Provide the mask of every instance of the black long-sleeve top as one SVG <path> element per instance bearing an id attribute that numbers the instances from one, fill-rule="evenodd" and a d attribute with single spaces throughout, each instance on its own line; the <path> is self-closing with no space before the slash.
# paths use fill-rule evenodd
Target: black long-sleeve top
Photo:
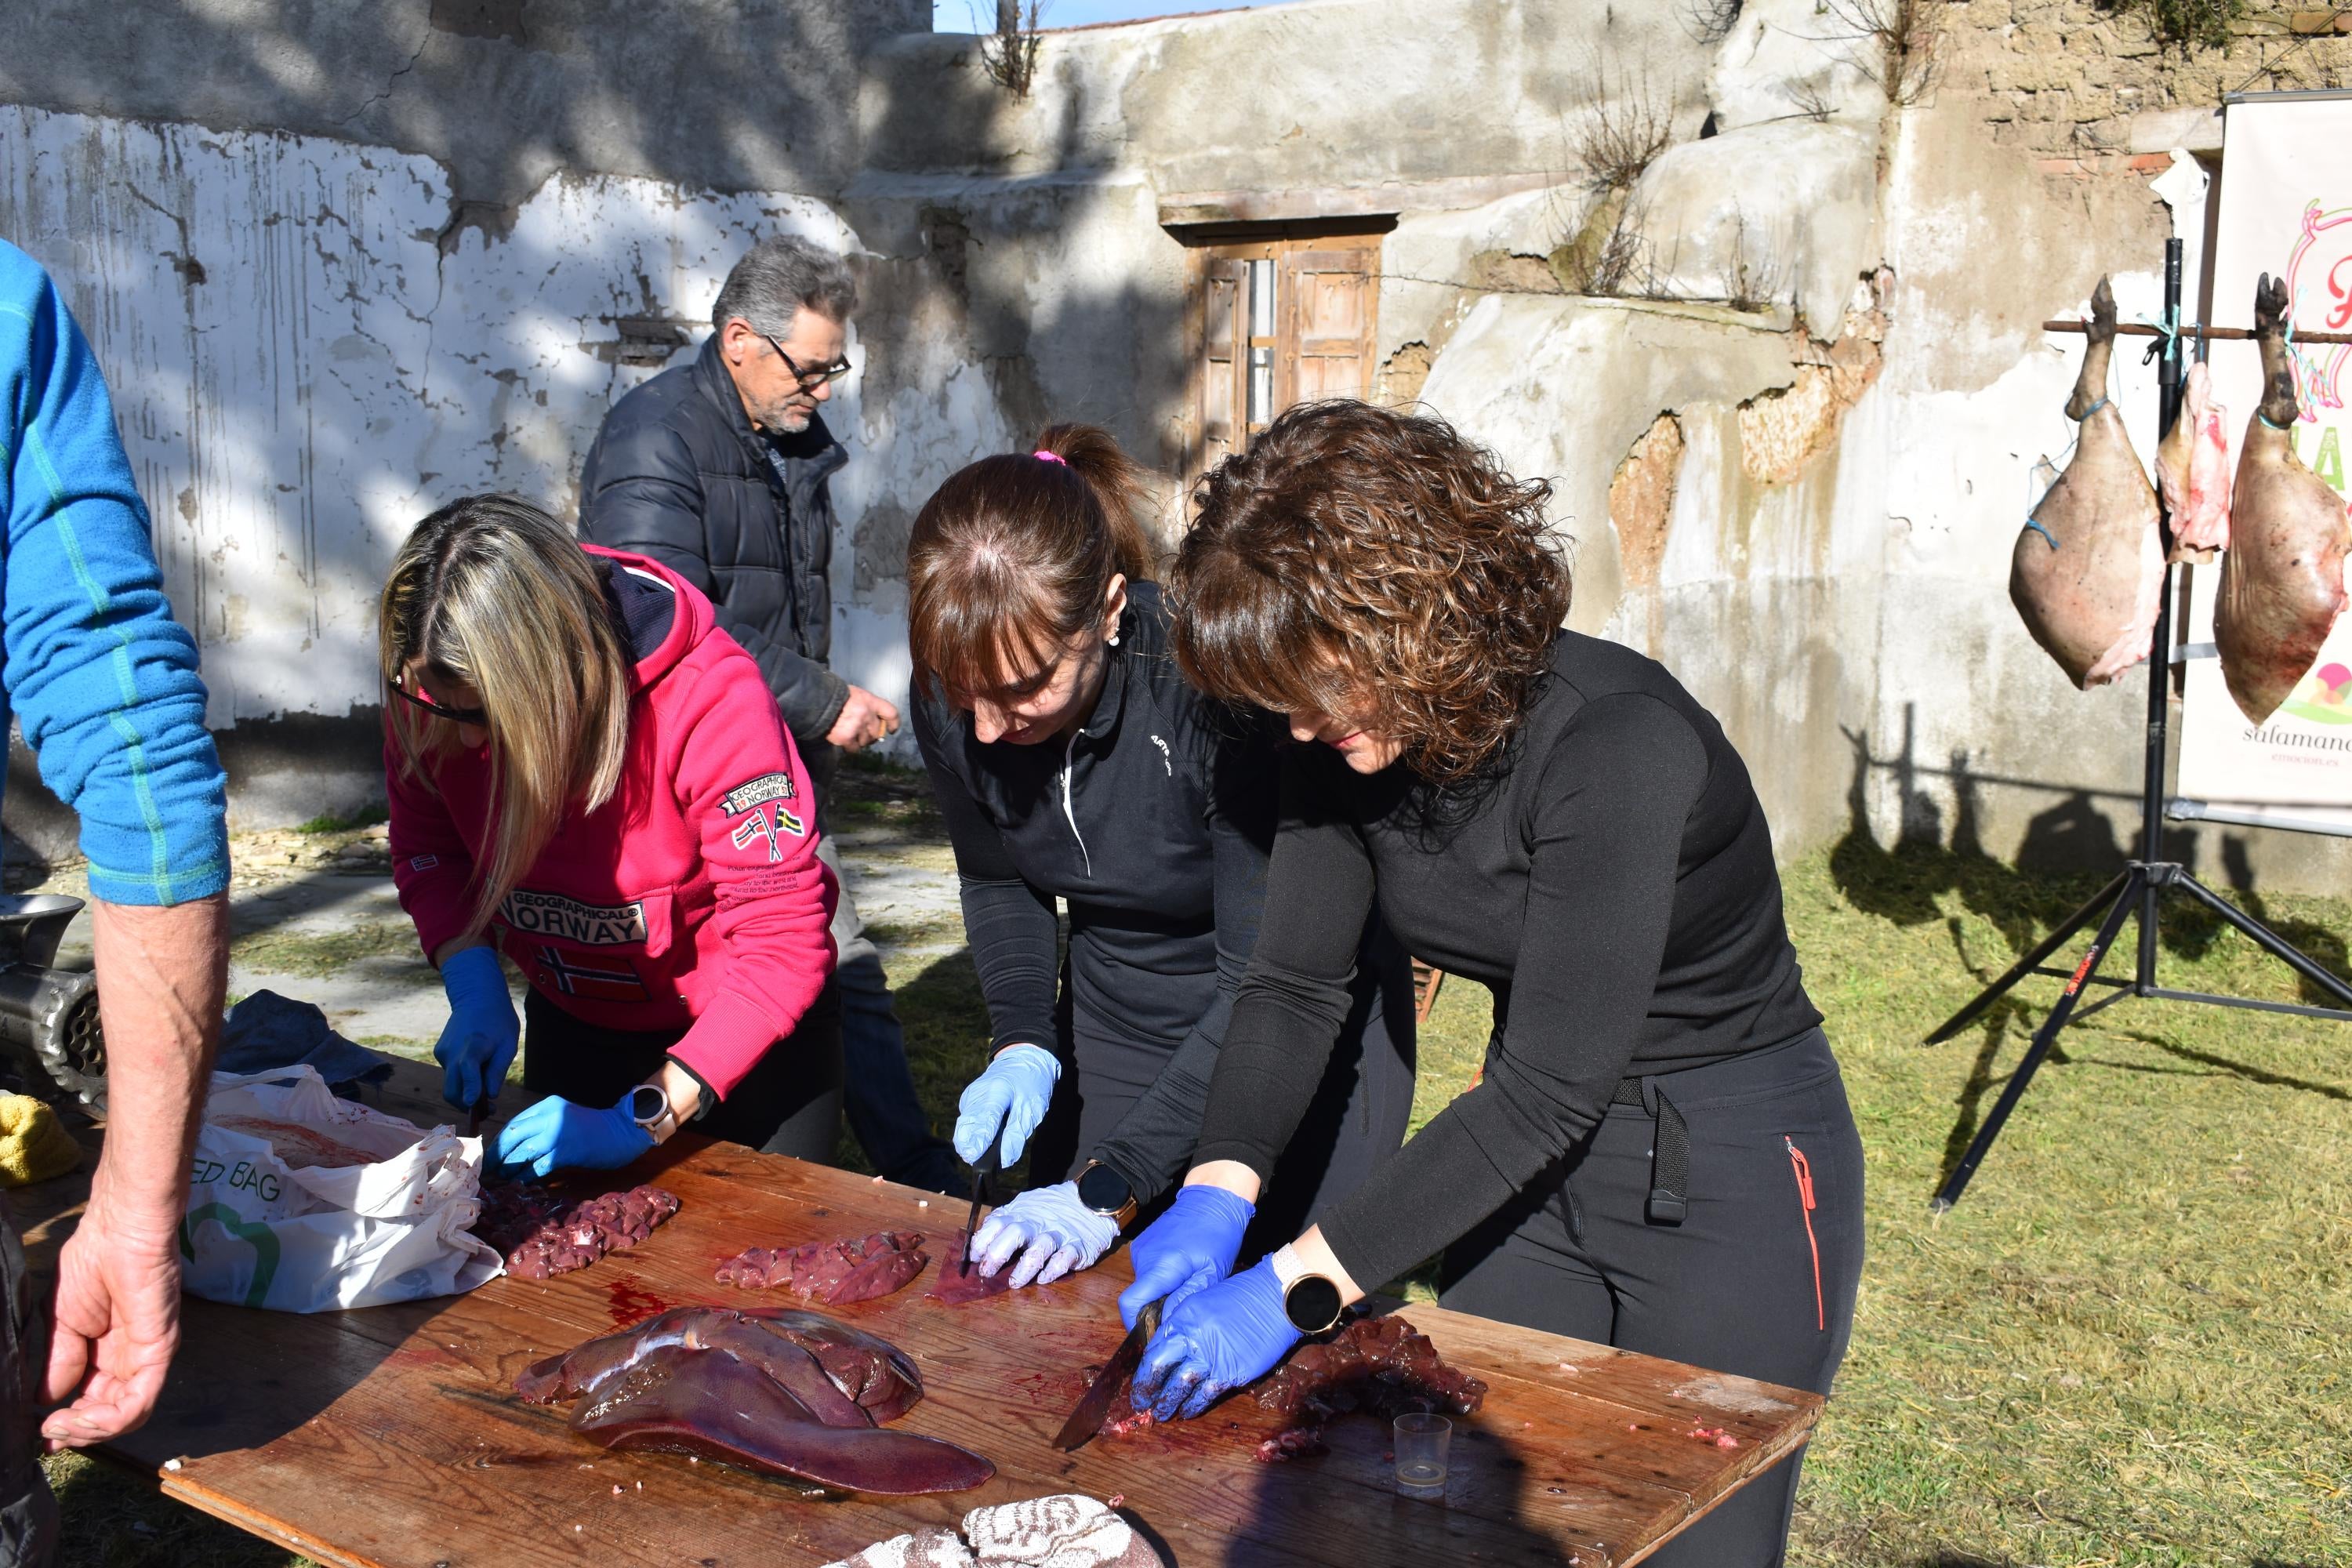
<path id="1" fill-rule="evenodd" d="M 1147 1201 L 1183 1171 L 1199 1131 L 1216 1055 L 1258 928 L 1278 800 L 1278 765 L 1269 730 L 1208 701 L 1184 681 L 1167 651 L 1167 621 L 1156 584 L 1134 583 L 1095 709 L 1068 736 L 1029 746 L 978 742 L 969 715 L 918 690 L 913 724 L 955 852 L 967 935 L 991 1016 L 993 1050 L 1022 1041 L 1057 1050 L 1057 896 L 1068 903 L 1070 1002 L 1077 1028 L 1173 1052 L 1167 1068 L 1092 1156 L 1114 1166 Z"/>
<path id="2" fill-rule="evenodd" d="M 1375 902 L 1409 951 L 1437 968 L 1481 981 L 1494 990 L 1496 1026 L 1482 1080 L 1440 1113 L 1320 1225 L 1339 1260 L 1360 1285 L 1375 1289 L 1458 1237 L 1539 1176 L 1599 1121 L 1622 1077 L 1678 1070 L 1789 1040 L 1819 1025 L 1786 931 L 1768 826 L 1745 766 L 1714 719 L 1660 665 L 1617 645 L 1565 631 L 1497 773 L 1481 788 L 1437 797 L 1402 766 L 1360 776 L 1327 747 L 1294 747 L 1286 756 L 1282 814 L 1261 931 L 1220 1053 L 1197 1161 L 1238 1160 L 1265 1179 L 1318 1081 L 1346 1005 L 1356 931 Z"/>

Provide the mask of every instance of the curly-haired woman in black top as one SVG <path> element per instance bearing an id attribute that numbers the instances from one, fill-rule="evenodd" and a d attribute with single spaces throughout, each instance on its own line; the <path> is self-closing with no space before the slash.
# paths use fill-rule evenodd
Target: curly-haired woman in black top
<path id="1" fill-rule="evenodd" d="M 1168 1311 L 1136 1380 L 1136 1404 L 1188 1417 L 1262 1373 L 1345 1305 L 1441 1251 L 1446 1307 L 1824 1393 L 1846 1346 L 1861 1260 L 1862 1158 L 1841 1079 L 1787 935 L 1768 826 L 1745 767 L 1717 722 L 1659 664 L 1618 646 L 1561 629 L 1570 585 L 1543 515 L 1549 487 L 1516 481 L 1441 421 L 1345 402 L 1296 407 L 1206 479 L 1172 578 L 1174 657 L 1210 695 L 1287 713 L 1293 738 L 1262 927 L 1223 1043 L 1189 1182 L 1256 1201 L 1314 1084 L 1345 1003 L 1356 928 L 1375 906 L 1415 956 L 1492 988 L 1496 1020 L 1481 1079 L 1297 1240 L 1237 1277 L 1226 1258 L 1139 1245 L 1154 1261 L 1121 1300 L 1128 1318 L 1164 1295 Z M 1664 1564 L 1759 1565 L 1780 1561 L 1798 1468 L 1793 1461 L 1748 1486 L 1660 1552 Z"/>

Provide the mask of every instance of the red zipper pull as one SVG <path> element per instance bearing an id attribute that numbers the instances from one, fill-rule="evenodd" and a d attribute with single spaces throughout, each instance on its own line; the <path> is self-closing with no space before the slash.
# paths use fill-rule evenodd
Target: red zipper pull
<path id="1" fill-rule="evenodd" d="M 1810 1212 L 1817 1207 L 1809 1163 L 1801 1150 L 1793 1143 L 1793 1140 L 1784 1135 L 1784 1143 L 1791 1159 L 1804 1207 Z"/>

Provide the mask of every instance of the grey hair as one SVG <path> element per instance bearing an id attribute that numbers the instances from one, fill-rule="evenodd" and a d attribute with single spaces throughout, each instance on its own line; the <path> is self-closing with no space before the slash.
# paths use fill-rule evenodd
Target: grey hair
<path id="1" fill-rule="evenodd" d="M 740 318 L 758 331 L 780 338 L 789 336 L 798 310 L 807 307 L 835 322 L 845 324 L 857 303 L 856 286 L 842 257 L 796 236 L 778 235 L 761 240 L 737 262 L 726 279 L 712 308 L 712 326 L 722 332 L 729 320 Z"/>

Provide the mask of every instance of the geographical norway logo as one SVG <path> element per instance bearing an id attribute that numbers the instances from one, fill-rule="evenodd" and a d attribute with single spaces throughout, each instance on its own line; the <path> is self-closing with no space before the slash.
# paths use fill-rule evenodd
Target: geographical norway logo
<path id="1" fill-rule="evenodd" d="M 557 938 L 575 944 L 595 946 L 641 944 L 648 940 L 643 903 L 638 901 L 614 906 L 595 906 L 562 896 L 519 889 L 509 894 L 500 906 L 500 918 L 517 933 Z"/>
<path id="2" fill-rule="evenodd" d="M 567 958 L 553 945 L 542 945 L 538 951 L 541 978 L 567 996 L 618 1002 L 649 1001 L 650 993 L 628 959 L 616 957 L 594 958 Z"/>
<path id="3" fill-rule="evenodd" d="M 722 812 L 730 816 L 737 816 L 770 801 L 796 799 L 796 790 L 792 777 L 786 773 L 772 773 L 758 777 L 735 788 L 720 798 Z"/>

